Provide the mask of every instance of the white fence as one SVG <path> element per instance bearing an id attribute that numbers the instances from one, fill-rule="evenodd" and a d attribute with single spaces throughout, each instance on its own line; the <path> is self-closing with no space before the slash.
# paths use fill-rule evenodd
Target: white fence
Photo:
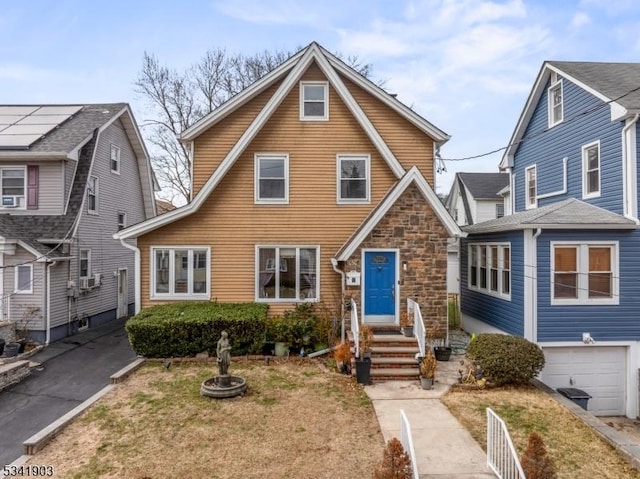
<path id="1" fill-rule="evenodd" d="M 500 479 L 526 479 L 516 452 L 504 421 L 489 408 L 487 408 L 487 465 Z"/>
<path id="2" fill-rule="evenodd" d="M 357 305 L 354 299 L 350 299 L 351 317 L 351 331 L 353 336 L 354 344 L 355 342 L 354 351 L 355 357 L 358 358 L 360 357 L 359 352 L 359 321 L 357 309 Z"/>
<path id="3" fill-rule="evenodd" d="M 419 304 L 413 300 L 407 297 L 407 314 L 408 318 L 413 315 L 413 325 L 414 334 L 418 342 L 420 354 L 421 358 L 426 356 L 426 348 L 425 339 L 426 333 L 424 324 Z"/>
<path id="4" fill-rule="evenodd" d="M 401 408 L 400 413 L 401 418 L 400 439 L 401 443 L 405 451 L 409 454 L 411 461 L 411 465 L 412 469 L 413 479 L 418 479 L 419 477 L 417 465 L 417 459 L 413 442 L 410 425 L 405 413 Z"/>

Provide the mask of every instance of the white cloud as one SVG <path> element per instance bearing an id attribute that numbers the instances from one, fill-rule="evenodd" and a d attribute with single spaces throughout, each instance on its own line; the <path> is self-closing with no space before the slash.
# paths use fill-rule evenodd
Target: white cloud
<path id="1" fill-rule="evenodd" d="M 575 30 L 579 29 L 582 27 L 591 23 L 591 18 L 587 13 L 583 12 L 578 12 L 572 17 L 570 24 L 570 29 Z"/>
<path id="2" fill-rule="evenodd" d="M 317 25 L 320 19 L 325 18 L 330 9 L 322 3 L 308 3 L 298 2 L 294 0 L 281 0 L 268 2 L 252 0 L 240 0 L 230 1 L 226 0 L 224 1 L 219 1 L 214 4 L 217 9 L 226 15 L 246 22 L 258 24 L 303 25 Z"/>

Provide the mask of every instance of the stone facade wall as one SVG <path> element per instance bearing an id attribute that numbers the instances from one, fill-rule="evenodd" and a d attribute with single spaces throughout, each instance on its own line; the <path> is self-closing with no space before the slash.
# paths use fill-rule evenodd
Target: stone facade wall
<path id="1" fill-rule="evenodd" d="M 356 270 L 362 272 L 361 258 L 363 248 L 399 248 L 400 311 L 405 310 L 407 297 L 419 302 L 427 331 L 437 338 L 445 338 L 447 323 L 447 246 L 448 232 L 415 185 L 410 185 L 361 245 L 359 249 L 350 257 L 345 266 L 346 271 Z M 362 304 L 361 295 L 361 287 L 346 287 L 346 294 L 354 298 L 359 306 Z M 406 261 L 406 271 L 402 267 Z"/>

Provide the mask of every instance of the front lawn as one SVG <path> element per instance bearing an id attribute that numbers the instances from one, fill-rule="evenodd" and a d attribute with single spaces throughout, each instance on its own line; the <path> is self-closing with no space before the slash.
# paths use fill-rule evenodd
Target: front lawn
<path id="1" fill-rule="evenodd" d="M 331 478 L 340 477 L 369 477 L 381 459 L 384 443 L 372 405 L 362 389 L 351 378 L 326 371 L 320 362 L 290 359 L 270 363 L 234 361 L 229 373 L 247 378 L 248 392 L 243 398 L 216 400 L 200 396 L 200 383 L 218 372 L 214 363 L 175 363 L 167 371 L 161 363 L 149 363 L 100 401 L 39 453 L 30 460 L 31 464 L 55 465 L 56 478 L 125 478 L 136 479 L 179 478 L 240 478 L 295 477 Z"/>
<path id="2" fill-rule="evenodd" d="M 486 408 L 490 406 L 505 422 L 520 457 L 525 450 L 530 432 L 536 431 L 542 436 L 548 452 L 555 462 L 559 478 L 609 478 L 613 479 L 640 478 L 640 473 L 623 460 L 613 448 L 598 436 L 565 408 L 543 392 L 531 386 L 509 387 L 481 390 L 467 390 L 453 389 L 441 399 L 463 425 L 467 428 L 479 444 L 486 450 Z"/>

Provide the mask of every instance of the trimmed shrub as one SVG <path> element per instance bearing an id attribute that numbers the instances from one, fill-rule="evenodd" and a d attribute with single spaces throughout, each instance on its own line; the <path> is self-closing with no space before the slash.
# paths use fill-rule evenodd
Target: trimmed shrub
<path id="1" fill-rule="evenodd" d="M 397 438 L 394 437 L 388 441 L 383 454 L 383 459 L 380 465 L 374 472 L 374 479 L 411 479 L 413 476 L 411 465 L 411 460 L 408 454 L 404 449 L 401 443 Z"/>
<path id="2" fill-rule="evenodd" d="M 557 474 L 555 465 L 552 459 L 548 454 L 542 438 L 538 433 L 534 431 L 529 436 L 528 446 L 521 459 L 521 465 L 527 479 L 557 479 Z"/>
<path id="3" fill-rule="evenodd" d="M 498 385 L 527 383 L 532 379 L 537 376 L 544 366 L 545 360 L 542 350 L 536 345 L 521 337 L 499 334 L 492 334 L 484 333 L 479 335 L 471 342 L 467 351 L 468 356 L 481 366 L 483 375 L 489 380 Z"/>
<path id="4" fill-rule="evenodd" d="M 144 310 L 128 320 L 125 326 L 129 336 L 130 343 L 137 354 L 148 357 L 189 357 L 203 351 L 215 354 L 217 342 L 220 338 L 220 333 L 224 330 L 228 332 L 233 354 L 238 355 L 260 351 L 265 337 L 265 324 L 268 306 L 266 304 L 248 303 L 185 302 L 155 306 Z"/>

